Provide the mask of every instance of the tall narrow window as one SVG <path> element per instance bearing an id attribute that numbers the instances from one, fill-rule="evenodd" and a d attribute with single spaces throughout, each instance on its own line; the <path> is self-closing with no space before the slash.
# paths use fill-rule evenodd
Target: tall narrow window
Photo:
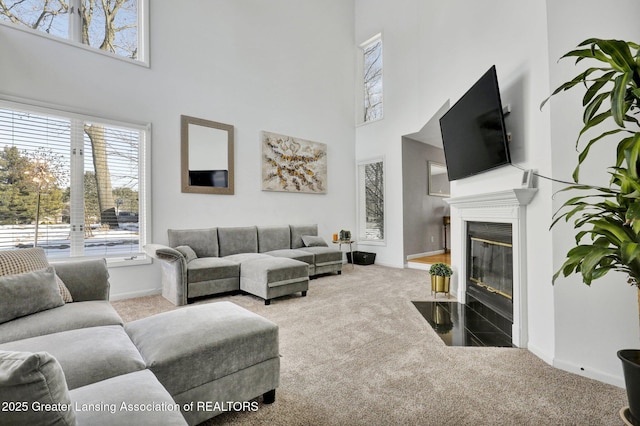
<path id="1" fill-rule="evenodd" d="M 73 257 L 82 256 L 132 259 L 142 253 L 146 236 L 144 160 L 146 129 L 139 126 L 106 124 L 87 117 L 51 113 L 40 110 L 36 112 L 0 104 L 0 249 L 42 247 L 49 257 Z"/>
<path id="2" fill-rule="evenodd" d="M 368 122 L 382 118 L 383 114 L 383 82 L 382 77 L 383 73 L 382 62 L 382 40 L 381 35 L 378 35 L 361 45 L 363 60 L 363 69 L 362 73 L 363 83 L 363 122 Z"/>
<path id="3" fill-rule="evenodd" d="M 143 38 L 143 7 L 148 0 L 8 0 L 0 1 L 0 21 L 10 22 L 19 26 L 88 46 L 123 57 L 144 61 L 143 49 L 144 45 Z"/>
<path id="4" fill-rule="evenodd" d="M 358 169 L 359 193 L 359 241 L 383 241 L 385 236 L 384 221 L 384 163 L 380 159 L 379 161 L 369 162 L 359 164 Z"/>

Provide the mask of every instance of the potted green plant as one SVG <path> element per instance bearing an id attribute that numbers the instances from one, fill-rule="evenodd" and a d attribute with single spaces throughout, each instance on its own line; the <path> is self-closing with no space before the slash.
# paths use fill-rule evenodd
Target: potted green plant
<path id="1" fill-rule="evenodd" d="M 578 153 L 578 164 L 573 173 L 574 184 L 564 190 L 578 191 L 582 194 L 567 200 L 555 214 L 552 226 L 562 219 L 567 222 L 572 220 L 576 231 L 575 246 L 568 252 L 565 262 L 553 277 L 554 283 L 560 274 L 567 276 L 573 273 L 580 274 L 586 285 L 612 271 L 627 273 L 629 285 L 639 286 L 640 280 L 640 123 L 637 118 L 640 107 L 640 46 L 635 43 L 618 40 L 605 40 L 593 38 L 582 42 L 577 48 L 565 54 L 562 58 L 575 57 L 577 63 L 584 60 L 593 61 L 598 65 L 589 68 L 556 89 L 551 96 L 579 85 L 586 88 L 583 100 L 583 125 L 576 142 Z M 595 143 L 616 143 L 616 163 L 608 168 L 611 179 L 608 187 L 597 187 L 579 184 L 579 169 Z M 640 350 L 620 350 L 617 355 L 622 361 L 630 408 L 626 417 L 631 423 L 640 425 Z M 593 129 L 599 129 L 597 136 L 585 141 L 582 136 Z"/>
<path id="2" fill-rule="evenodd" d="M 450 278 L 453 272 L 450 266 L 444 263 L 435 263 L 430 266 L 429 272 L 431 277 L 431 289 L 432 293 L 437 297 L 437 293 L 447 293 L 449 298 Z"/>

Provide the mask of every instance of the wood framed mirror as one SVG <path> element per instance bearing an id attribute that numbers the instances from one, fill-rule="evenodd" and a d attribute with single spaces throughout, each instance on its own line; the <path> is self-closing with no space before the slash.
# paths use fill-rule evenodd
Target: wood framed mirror
<path id="1" fill-rule="evenodd" d="M 231 125 L 193 117 L 181 115 L 181 174 L 182 192 L 191 193 L 222 194 L 234 195 L 234 127 Z"/>
<path id="2" fill-rule="evenodd" d="M 450 197 L 450 183 L 448 179 L 447 170 L 446 165 L 440 163 L 429 161 L 428 164 L 428 195 L 444 197 Z"/>

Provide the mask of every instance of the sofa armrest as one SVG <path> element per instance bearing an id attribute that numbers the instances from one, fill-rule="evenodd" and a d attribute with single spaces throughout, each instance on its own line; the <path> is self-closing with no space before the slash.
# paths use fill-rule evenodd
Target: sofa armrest
<path id="1" fill-rule="evenodd" d="M 180 252 L 170 247 L 159 244 L 148 244 L 144 246 L 145 252 L 150 256 L 160 261 L 160 265 L 162 269 L 162 295 L 174 304 L 178 306 L 187 304 L 188 287 L 187 272 L 187 260 Z"/>
<path id="2" fill-rule="evenodd" d="M 74 301 L 105 300 L 109 300 L 110 283 L 108 282 L 109 275 L 105 259 L 98 259 L 94 260 L 73 261 L 53 263 L 56 273 L 69 289 Z"/>
<path id="3" fill-rule="evenodd" d="M 148 244 L 144 246 L 145 252 L 150 256 L 154 258 L 159 260 L 172 261 L 179 261 L 184 259 L 184 256 L 177 250 L 173 248 L 160 244 Z"/>

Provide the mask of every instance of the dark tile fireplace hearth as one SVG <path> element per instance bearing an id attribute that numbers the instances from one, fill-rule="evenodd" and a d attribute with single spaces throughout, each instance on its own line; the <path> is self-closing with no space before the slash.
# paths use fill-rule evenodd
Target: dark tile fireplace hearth
<path id="1" fill-rule="evenodd" d="M 455 302 L 432 302 L 414 301 L 412 303 L 445 343 L 449 346 L 503 347 L 513 347 L 510 335 L 506 333 L 499 325 L 511 327 L 511 324 L 482 305 L 470 304 L 462 304 Z"/>

